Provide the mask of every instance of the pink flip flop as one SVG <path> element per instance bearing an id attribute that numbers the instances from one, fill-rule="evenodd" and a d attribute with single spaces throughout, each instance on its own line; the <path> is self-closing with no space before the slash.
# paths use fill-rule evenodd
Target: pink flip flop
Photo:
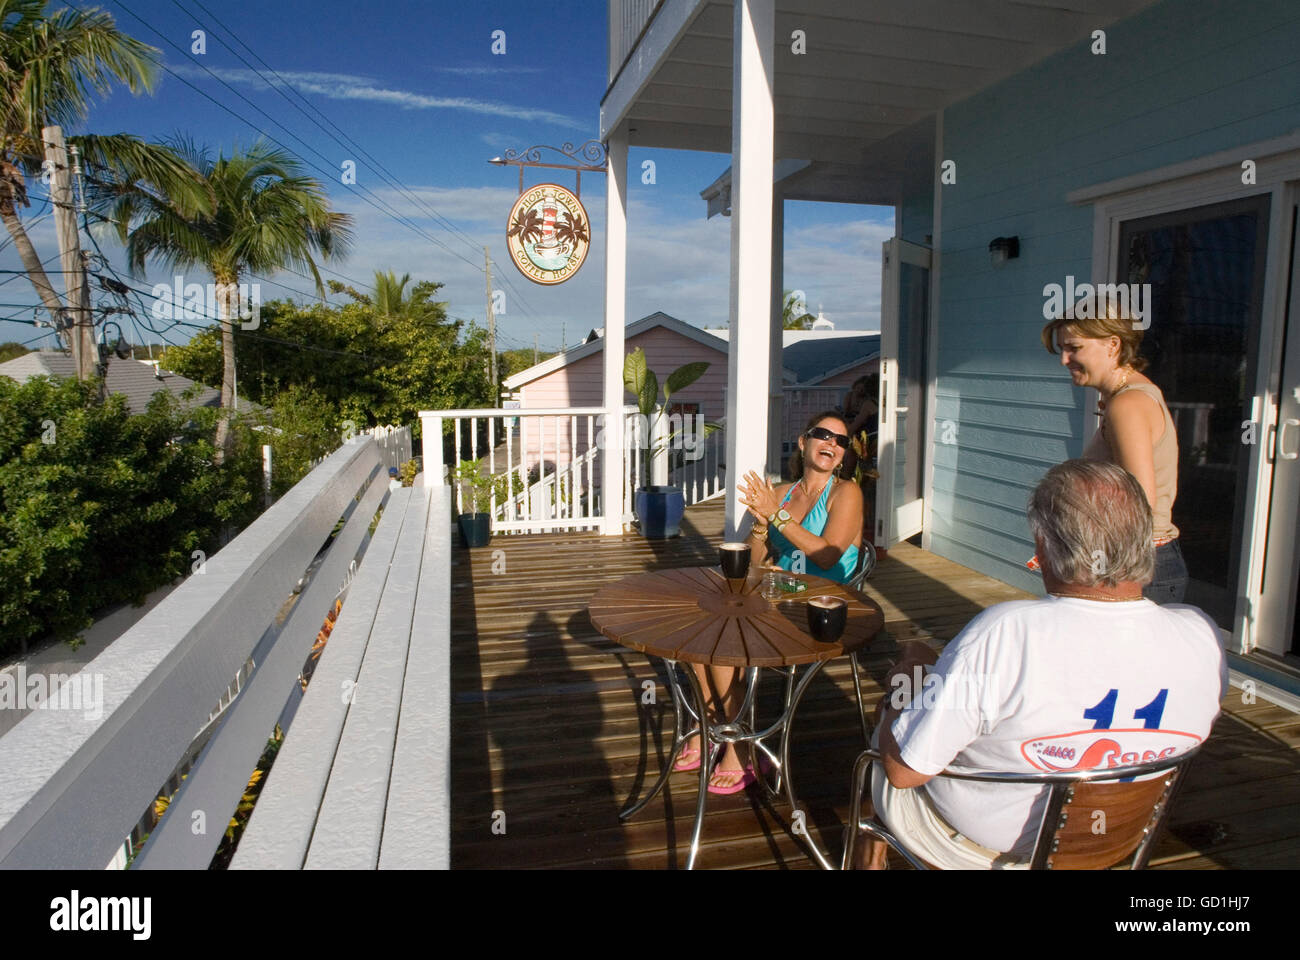
<path id="1" fill-rule="evenodd" d="M 734 785 L 725 787 L 717 786 L 710 783 L 708 787 L 708 792 L 717 795 L 732 795 L 740 792 L 758 781 L 752 767 L 747 765 L 740 771 L 725 771 L 718 769 L 714 769 L 714 775 L 721 773 L 729 774 L 742 773 L 741 779 Z"/>
<path id="2" fill-rule="evenodd" d="M 675 762 L 673 768 L 674 772 L 688 772 L 698 770 L 700 766 L 700 752 L 699 748 L 691 749 L 687 748 L 682 751 Z"/>

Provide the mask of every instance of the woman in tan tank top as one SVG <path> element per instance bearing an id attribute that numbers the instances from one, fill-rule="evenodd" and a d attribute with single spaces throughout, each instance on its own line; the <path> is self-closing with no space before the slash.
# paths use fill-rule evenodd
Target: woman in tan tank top
<path id="1" fill-rule="evenodd" d="M 1175 428 L 1159 388 L 1141 372 L 1148 364 L 1138 353 L 1144 332 L 1127 311 L 1111 300 L 1088 303 L 1093 309 L 1081 310 L 1077 305 L 1071 315 L 1050 321 L 1042 330 L 1042 340 L 1049 353 L 1060 351 L 1062 364 L 1070 371 L 1074 385 L 1094 388 L 1099 394 L 1100 427 L 1083 451 L 1083 457 L 1116 463 L 1137 478 L 1152 509 L 1156 564 L 1155 577 L 1144 590 L 1144 596 L 1158 603 L 1182 603 L 1188 576 L 1170 514 L 1177 494 L 1178 450 Z"/>

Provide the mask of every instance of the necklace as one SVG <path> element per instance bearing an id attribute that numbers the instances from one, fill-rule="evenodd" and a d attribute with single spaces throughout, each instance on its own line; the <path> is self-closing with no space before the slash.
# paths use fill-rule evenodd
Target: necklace
<path id="1" fill-rule="evenodd" d="M 1105 602 L 1133 602 L 1146 599 L 1140 595 L 1136 597 L 1115 597 L 1093 596 L 1076 593 L 1070 593 L 1054 591 L 1050 595 L 1066 598 L 1071 598 L 1091 600 Z"/>
<path id="2" fill-rule="evenodd" d="M 810 492 L 806 481 L 806 477 L 802 477 L 799 482 L 806 496 L 815 502 L 821 495 L 830 481 L 830 477 L 818 491 L 817 495 L 814 497 Z"/>
<path id="3" fill-rule="evenodd" d="M 1125 388 L 1128 382 L 1129 370 L 1126 366 L 1123 371 L 1123 375 L 1119 384 L 1111 394 L 1112 399 L 1119 392 Z M 1098 400 L 1098 415 L 1103 414 L 1106 407 L 1106 402 L 1103 398 Z"/>

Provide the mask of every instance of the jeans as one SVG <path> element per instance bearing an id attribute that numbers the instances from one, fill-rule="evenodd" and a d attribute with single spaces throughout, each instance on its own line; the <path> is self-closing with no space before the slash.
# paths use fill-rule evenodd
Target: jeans
<path id="1" fill-rule="evenodd" d="M 1143 596 L 1158 604 L 1183 603 L 1188 575 L 1179 544 L 1179 540 L 1176 538 L 1168 543 L 1157 547 L 1155 555 L 1155 571 L 1153 579 L 1143 590 Z"/>

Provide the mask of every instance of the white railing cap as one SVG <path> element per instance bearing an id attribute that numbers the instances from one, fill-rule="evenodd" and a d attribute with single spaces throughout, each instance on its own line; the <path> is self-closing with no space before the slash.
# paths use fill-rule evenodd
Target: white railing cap
<path id="1" fill-rule="evenodd" d="M 553 416 L 584 415 L 602 415 L 606 413 L 606 407 L 574 407 L 570 408 L 513 409 L 488 408 L 441 410 L 423 410 L 418 413 L 420 417 L 460 418 L 473 417 L 508 417 L 548 415 Z M 639 412 L 635 405 L 625 405 L 622 410 L 625 414 Z"/>

